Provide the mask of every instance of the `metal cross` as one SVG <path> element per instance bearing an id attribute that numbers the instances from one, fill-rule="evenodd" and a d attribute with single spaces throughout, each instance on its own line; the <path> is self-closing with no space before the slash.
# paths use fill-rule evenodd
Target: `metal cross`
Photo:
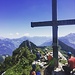
<path id="1" fill-rule="evenodd" d="M 67 20 L 58 20 L 57 22 L 57 0 L 52 0 L 52 21 L 48 21 L 40 22 L 31 22 L 31 27 L 35 27 L 48 26 L 52 26 L 53 36 L 53 57 L 56 58 L 56 64 L 57 62 L 56 67 L 58 67 L 58 26 L 65 25 L 70 25 L 75 24 L 75 19 Z"/>

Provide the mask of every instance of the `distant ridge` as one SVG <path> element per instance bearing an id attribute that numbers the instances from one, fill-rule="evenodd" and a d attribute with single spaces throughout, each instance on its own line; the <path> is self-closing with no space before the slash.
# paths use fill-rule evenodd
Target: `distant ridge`
<path id="1" fill-rule="evenodd" d="M 12 55 L 12 53 L 15 49 L 19 47 L 20 44 L 24 41 L 28 40 L 32 42 L 37 46 L 51 46 L 52 45 L 51 38 L 49 37 L 37 37 L 39 36 L 32 37 L 28 37 L 24 36 L 24 37 L 12 39 L 6 38 L 0 38 L 0 53 L 1 55 L 4 54 Z M 60 37 L 59 40 L 63 42 L 65 44 L 75 49 L 75 33 L 70 33 L 72 34 L 69 34 L 63 37 Z"/>
<path id="2" fill-rule="evenodd" d="M 20 44 L 24 41 L 28 40 L 32 42 L 38 46 L 39 45 L 42 43 L 43 43 L 49 39 L 51 38 L 49 37 L 36 37 L 38 36 L 34 37 L 25 37 L 24 35 L 24 37 L 13 39 L 6 38 L 2 39 L 0 37 L 0 53 L 1 55 L 4 54 L 12 55 L 12 53 L 15 49 L 19 47 Z"/>
<path id="3" fill-rule="evenodd" d="M 75 55 L 75 49 L 67 45 L 61 41 L 59 39 L 59 45 L 61 46 L 62 50 L 65 50 L 63 51 L 70 52 L 68 51 L 73 52 L 71 53 Z"/>
<path id="4" fill-rule="evenodd" d="M 74 54 L 75 56 L 75 49 L 61 41 L 62 40 L 58 40 L 58 45 L 61 46 L 61 49 L 67 52 L 71 51 L 73 55 Z M 50 42 L 46 42 L 41 45 L 45 46 L 51 46 L 52 45 L 52 41 Z"/>

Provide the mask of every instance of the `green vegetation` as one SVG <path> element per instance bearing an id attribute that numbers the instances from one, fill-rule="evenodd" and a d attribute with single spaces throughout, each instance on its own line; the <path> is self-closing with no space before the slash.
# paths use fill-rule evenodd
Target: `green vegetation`
<path id="1" fill-rule="evenodd" d="M 36 57 L 33 53 L 32 55 L 26 46 L 26 48 L 22 47 L 22 48 L 17 49 L 13 52 L 12 61 L 13 66 L 6 71 L 5 75 L 29 75 L 31 69 L 31 65 L 34 60 Z M 18 51 L 18 52 L 17 53 L 17 51 Z M 15 64 L 15 65 L 14 66 L 14 64 Z"/>
<path id="2" fill-rule="evenodd" d="M 36 67 L 36 71 L 41 71 L 41 69 L 39 65 L 37 63 Z"/>
<path id="3" fill-rule="evenodd" d="M 30 73 L 31 68 L 32 70 L 32 63 L 35 59 L 36 57 L 35 53 L 39 50 L 42 54 L 43 53 L 41 49 L 42 48 L 37 48 L 36 45 L 35 45 L 32 43 L 31 42 L 31 48 L 29 47 L 28 42 L 30 42 L 26 40 L 26 41 L 23 42 L 19 47 L 18 49 L 17 47 L 17 49 L 13 51 L 13 55 L 6 58 L 4 62 L 0 64 L 0 74 L 5 71 L 6 71 L 5 74 L 6 75 L 29 75 Z M 30 52 L 30 48 L 31 50 L 32 47 L 33 53 Z M 39 67 L 35 68 L 37 69 L 38 68 L 39 70 Z"/>
<path id="4" fill-rule="evenodd" d="M 33 61 L 34 61 L 36 57 L 35 54 L 31 53 L 29 48 L 28 45 L 23 45 L 27 43 L 27 41 L 25 41 L 18 47 L 20 48 L 17 48 L 14 52 L 13 50 L 13 55 L 6 58 L 4 62 L 0 64 L 0 74 L 5 71 L 6 71 L 5 75 L 29 75 L 31 69 L 32 69 L 31 65 Z M 34 50 L 36 50 L 36 48 L 34 46 L 36 45 L 33 44 Z"/>
<path id="5" fill-rule="evenodd" d="M 60 63 L 64 64 L 68 62 L 65 60 L 61 60 L 58 62 L 62 62 Z"/>
<path id="6" fill-rule="evenodd" d="M 29 45 L 29 41 L 27 40 L 23 42 L 19 47 L 18 49 L 17 47 L 17 49 L 13 51 L 13 55 L 6 58 L 4 62 L 0 64 L 0 75 L 1 75 L 1 73 L 5 71 L 5 75 L 29 75 L 30 73 L 31 68 L 32 70 L 32 62 L 35 60 L 36 56 L 37 55 L 35 55 L 37 51 L 40 51 L 41 54 L 44 54 L 45 49 L 49 50 L 48 51 L 48 52 L 52 52 L 52 50 L 53 52 L 52 47 L 47 46 L 49 47 L 42 47 L 40 48 L 39 46 L 39 48 L 34 44 L 31 42 L 30 41 L 31 46 Z M 39 66 L 37 64 L 36 67 L 36 71 L 41 70 Z M 61 51 L 61 47 L 59 45 L 59 50 L 63 53 L 63 55 L 67 55 L 62 51 Z M 62 60 L 61 63 L 65 63 L 67 61 Z M 31 50 L 32 48 L 32 52 L 31 54 Z"/>
<path id="7" fill-rule="evenodd" d="M 14 66 L 13 67 L 8 69 L 5 74 L 6 75 L 29 75 L 31 68 L 31 67 L 28 62 L 28 59 L 27 61 L 23 60 L 25 61 L 19 62 Z"/>

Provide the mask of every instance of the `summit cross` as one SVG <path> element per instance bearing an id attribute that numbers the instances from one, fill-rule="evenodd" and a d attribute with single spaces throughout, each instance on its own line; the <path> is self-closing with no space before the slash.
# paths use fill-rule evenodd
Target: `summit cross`
<path id="1" fill-rule="evenodd" d="M 52 21 L 48 21 L 40 22 L 31 22 L 31 27 L 35 27 L 48 26 L 52 26 L 53 36 L 53 44 L 52 42 L 53 50 L 53 57 L 56 58 L 56 64 L 57 62 L 56 67 L 58 67 L 58 26 L 65 25 L 71 25 L 75 24 L 75 19 L 63 20 L 57 20 L 57 0 L 52 0 Z"/>

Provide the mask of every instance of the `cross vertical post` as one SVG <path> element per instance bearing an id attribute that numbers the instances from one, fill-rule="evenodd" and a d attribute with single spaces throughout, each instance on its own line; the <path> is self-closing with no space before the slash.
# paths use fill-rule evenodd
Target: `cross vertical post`
<path id="1" fill-rule="evenodd" d="M 58 35 L 58 31 L 57 20 L 57 0 L 52 0 L 52 21 L 54 22 L 53 25 L 55 26 L 52 26 L 53 32 L 53 57 L 56 58 L 56 67 L 58 67 L 58 42 L 57 44 L 58 40 L 58 36 L 56 35 Z"/>

